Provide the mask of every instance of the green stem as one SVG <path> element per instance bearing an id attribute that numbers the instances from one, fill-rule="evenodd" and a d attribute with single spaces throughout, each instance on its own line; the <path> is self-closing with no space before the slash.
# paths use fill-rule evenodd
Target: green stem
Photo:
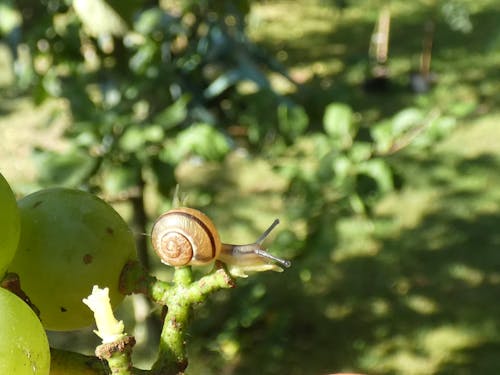
<path id="1" fill-rule="evenodd" d="M 161 335 L 158 358 L 152 369 L 152 373 L 164 375 L 183 374 L 188 364 L 186 348 L 186 338 L 187 328 L 193 304 L 201 302 L 205 299 L 207 295 L 219 289 L 234 287 L 234 282 L 224 268 L 218 267 L 216 271 L 194 282 L 192 279 L 192 272 L 190 267 L 182 267 L 175 270 L 174 276 L 175 288 L 165 295 L 168 298 L 164 301 L 168 307 Z"/>
<path id="2" fill-rule="evenodd" d="M 208 275 L 203 277 L 196 282 L 190 285 L 188 289 L 186 290 L 184 298 L 188 300 L 190 304 L 195 304 L 203 302 L 206 297 L 210 294 L 218 290 L 225 288 L 231 288 L 235 287 L 235 283 L 229 274 L 222 266 L 219 266 L 216 271 Z"/>
<path id="3" fill-rule="evenodd" d="M 191 284 L 193 279 L 191 267 L 187 266 L 183 266 L 185 267 L 177 267 L 174 272 L 174 282 L 178 287 L 181 286 L 187 286 Z"/>
<path id="4" fill-rule="evenodd" d="M 106 360 L 112 375 L 132 375 L 133 373 L 131 357 L 132 349 L 135 344 L 135 339 L 131 336 L 126 336 L 123 338 L 111 343 L 99 345 L 96 349 L 96 353 L 97 357 Z"/>
<path id="5" fill-rule="evenodd" d="M 192 272 L 191 267 L 180 267 L 175 269 L 174 276 L 174 281 L 175 287 L 166 296 L 165 304 L 169 307 L 165 318 L 160 340 L 158 358 L 152 369 L 153 374 L 159 374 L 166 375 L 183 373 L 188 363 L 185 345 L 186 330 L 189 319 L 191 307 L 187 298 L 185 298 L 186 289 L 192 282 Z"/>
<path id="6" fill-rule="evenodd" d="M 186 330 L 190 315 L 190 306 L 188 302 L 179 298 L 177 301 L 172 301 L 169 305 L 167 314 L 166 314 L 160 340 L 158 358 L 152 369 L 152 374 L 161 374 L 166 375 L 183 373 L 187 366 L 188 362 L 185 344 Z"/>

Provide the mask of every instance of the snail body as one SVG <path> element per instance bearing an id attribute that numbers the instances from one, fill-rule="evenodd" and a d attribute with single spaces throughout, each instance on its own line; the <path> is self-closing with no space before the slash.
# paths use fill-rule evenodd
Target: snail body
<path id="1" fill-rule="evenodd" d="M 217 229 L 211 219 L 199 210 L 186 207 L 182 207 L 168 211 L 159 217 L 152 228 L 152 240 L 153 248 L 163 263 L 173 266 L 196 265 L 205 265 L 215 260 L 219 260 L 227 264 L 230 272 L 237 276 L 246 276 L 246 272 L 256 272 L 269 270 L 282 271 L 284 267 L 289 267 L 291 262 L 276 257 L 268 253 L 261 245 L 264 240 L 271 231 L 280 221 L 276 220 L 255 243 L 242 245 L 225 244 L 221 242 Z"/>

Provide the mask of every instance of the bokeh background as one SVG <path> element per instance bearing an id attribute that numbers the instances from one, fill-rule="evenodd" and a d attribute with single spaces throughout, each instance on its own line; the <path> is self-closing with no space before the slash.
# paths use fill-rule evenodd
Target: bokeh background
<path id="1" fill-rule="evenodd" d="M 190 374 L 322 374 L 347 370 L 376 374 L 497 374 L 500 368 L 500 150 L 499 146 L 500 32 L 498 1 L 490 0 L 305 0 L 233 1 L 3 0 L 0 4 L 0 170 L 20 197 L 46 186 L 63 185 L 91 191 L 112 203 L 134 228 L 140 260 L 158 276 L 168 280 L 172 272 L 153 257 L 147 235 L 155 218 L 170 207 L 177 184 L 190 205 L 211 215 L 225 242 L 250 243 L 278 216 L 282 223 L 266 243 L 273 253 L 292 260 L 292 267 L 283 273 L 263 273 L 238 281 L 238 289 L 218 292 L 195 310 L 189 337 Z M 118 312 L 139 342 L 134 360 L 145 368 L 155 356 L 160 311 L 139 297 L 128 298 Z M 50 334 L 52 345 L 91 354 L 98 339 L 89 331 Z"/>

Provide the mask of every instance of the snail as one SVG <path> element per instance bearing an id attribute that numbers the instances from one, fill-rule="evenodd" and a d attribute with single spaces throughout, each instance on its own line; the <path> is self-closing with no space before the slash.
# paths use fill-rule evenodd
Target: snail
<path id="1" fill-rule="evenodd" d="M 213 261 L 218 260 L 228 265 L 230 273 L 236 276 L 246 277 L 248 272 L 256 272 L 270 270 L 281 272 L 285 268 L 290 267 L 290 261 L 279 258 L 269 253 L 262 247 L 262 243 L 269 234 L 279 222 L 277 218 L 271 225 L 258 239 L 255 243 L 240 245 L 225 244 L 221 242 L 217 229 L 211 219 L 200 211 L 192 208 L 182 207 L 168 211 L 161 215 L 155 223 L 152 230 L 152 244 L 155 251 L 163 263 L 173 266 L 195 265 L 205 265 Z"/>

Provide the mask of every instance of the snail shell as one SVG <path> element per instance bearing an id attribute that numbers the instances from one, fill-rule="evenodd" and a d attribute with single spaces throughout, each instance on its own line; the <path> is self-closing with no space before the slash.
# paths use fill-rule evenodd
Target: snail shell
<path id="1" fill-rule="evenodd" d="M 210 262 L 217 258 L 221 250 L 221 242 L 217 231 L 212 221 L 203 213 L 195 209 L 183 207 L 168 211 L 159 217 L 153 227 L 152 233 L 153 247 L 163 263 L 173 266 L 194 265 L 202 265 Z"/>

